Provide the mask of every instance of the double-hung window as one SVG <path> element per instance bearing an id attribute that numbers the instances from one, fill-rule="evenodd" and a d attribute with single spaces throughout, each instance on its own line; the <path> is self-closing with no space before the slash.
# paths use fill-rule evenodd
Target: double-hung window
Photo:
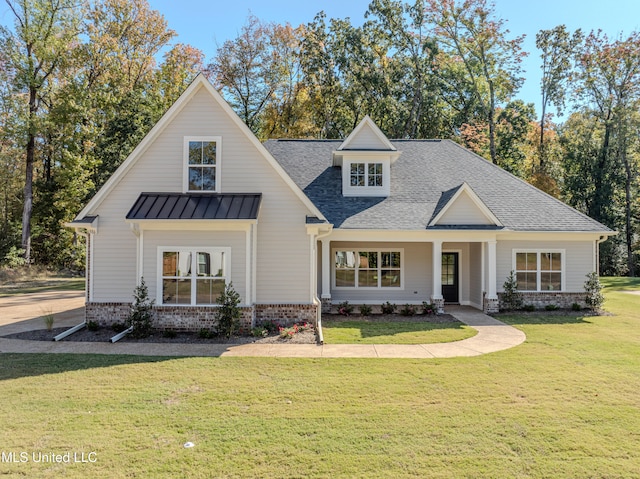
<path id="1" fill-rule="evenodd" d="M 230 248 L 161 248 L 159 253 L 161 265 L 161 304 L 166 305 L 213 305 L 224 289 L 228 281 Z"/>
<path id="2" fill-rule="evenodd" d="M 184 176 L 184 186 L 185 192 L 219 192 L 219 184 L 220 148 L 221 141 L 220 137 L 185 137 L 184 156 L 185 169 Z"/>
<path id="3" fill-rule="evenodd" d="M 514 268 L 518 285 L 518 289 L 522 291 L 559 291 L 563 290 L 564 258 L 564 251 L 556 250 L 541 250 L 535 251 L 531 250 L 514 252 Z"/>
<path id="4" fill-rule="evenodd" d="M 382 163 L 350 163 L 350 186 L 355 187 L 383 187 L 383 168 Z"/>
<path id="5" fill-rule="evenodd" d="M 400 288 L 402 284 L 402 277 L 401 250 L 377 250 L 364 249 L 360 250 L 334 250 L 334 286 L 338 288 Z"/>

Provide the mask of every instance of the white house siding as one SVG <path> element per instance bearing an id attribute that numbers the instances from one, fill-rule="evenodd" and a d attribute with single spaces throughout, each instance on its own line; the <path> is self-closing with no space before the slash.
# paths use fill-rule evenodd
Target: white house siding
<path id="1" fill-rule="evenodd" d="M 514 269 L 513 260 L 513 249 L 552 250 L 564 249 L 565 253 L 565 292 L 583 292 L 586 275 L 594 270 L 593 241 L 497 241 L 497 288 L 498 292 L 503 292 L 503 284 L 510 272 Z"/>
<path id="2" fill-rule="evenodd" d="M 469 248 L 469 301 L 471 305 L 481 309 L 483 302 L 482 275 L 483 275 L 482 266 L 482 243 L 470 243 Z"/>
<path id="3" fill-rule="evenodd" d="M 307 209 L 239 128 L 202 87 L 156 138 L 100 205 L 90 213 L 100 215 L 100 228 L 95 238 L 94 301 L 129 301 L 136 282 L 136 239 L 125 220 L 125 216 L 141 192 L 181 192 L 183 176 L 183 145 L 185 136 L 221 136 L 220 169 L 218 176 L 222 193 L 263 193 L 258 227 L 257 302 L 309 303 L 310 299 L 310 276 L 308 272 L 310 257 L 309 241 L 304 227 Z"/>
<path id="4" fill-rule="evenodd" d="M 378 148 L 383 149 L 388 149 L 388 145 L 383 142 L 370 127 L 366 126 L 359 131 L 357 135 L 351 139 L 348 145 L 348 150 L 354 150 L 363 149 L 365 150 Z"/>
<path id="5" fill-rule="evenodd" d="M 387 301 L 398 304 L 407 303 L 414 303 L 419 304 L 428 300 L 432 294 L 432 248 L 431 243 L 414 242 L 410 243 L 364 242 L 354 243 L 350 242 L 331 242 L 331 265 L 332 285 L 331 296 L 332 302 L 348 301 L 352 303 L 365 303 L 378 304 Z M 364 289 L 352 288 L 337 289 L 333 287 L 334 265 L 334 249 L 360 250 L 371 249 L 393 249 L 395 248 L 403 249 L 404 254 L 402 258 L 403 276 L 403 287 L 397 288 Z"/>
<path id="6" fill-rule="evenodd" d="M 246 236 L 244 232 L 227 231 L 223 232 L 209 231 L 194 231 L 182 230 L 180 231 L 145 231 L 143 235 L 144 243 L 143 253 L 144 257 L 143 266 L 143 274 L 150 293 L 155 297 L 157 289 L 158 267 L 158 247 L 231 247 L 231 265 L 230 278 L 236 291 L 241 297 L 242 304 L 246 304 L 246 253 L 245 240 Z M 156 298 L 156 303 L 161 304 L 161 298 Z"/>
<path id="7" fill-rule="evenodd" d="M 447 210 L 437 223 L 440 225 L 454 225 L 493 224 L 484 214 L 466 193 L 463 192 Z"/>

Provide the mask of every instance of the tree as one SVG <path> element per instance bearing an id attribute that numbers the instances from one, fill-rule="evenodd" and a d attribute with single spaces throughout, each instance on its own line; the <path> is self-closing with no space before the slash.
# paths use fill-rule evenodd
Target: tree
<path id="1" fill-rule="evenodd" d="M 536 47 L 541 51 L 540 56 L 542 60 L 541 97 L 541 102 L 539 152 L 539 173 L 544 175 L 546 166 L 545 136 L 547 116 L 546 110 L 549 105 L 555 105 L 559 116 L 561 115 L 565 105 L 565 94 L 567 83 L 571 77 L 573 60 L 576 50 L 583 38 L 582 32 L 578 29 L 571 36 L 564 25 L 560 25 L 550 30 L 541 30 L 536 35 Z"/>
<path id="2" fill-rule="evenodd" d="M 461 84 L 458 88 L 471 93 L 473 102 L 478 106 L 489 128 L 489 155 L 492 162 L 497 165 L 496 140 L 496 109 L 499 103 L 508 101 L 519 88 L 522 83 L 520 64 L 525 53 L 521 51 L 523 35 L 511 40 L 507 38 L 509 31 L 504 28 L 504 21 L 495 17 L 494 7 L 485 0 L 427 0 L 427 16 L 435 26 L 434 34 L 442 53 L 440 57 L 442 62 Z"/>
<path id="3" fill-rule="evenodd" d="M 11 48 L 8 55 L 10 64 L 15 71 L 15 88 L 26 94 L 28 109 L 26 125 L 24 201 L 22 219 L 22 237 L 21 241 L 26 263 L 31 262 L 31 221 L 33 205 L 33 173 L 38 137 L 42 134 L 41 108 L 55 86 L 54 77 L 78 32 L 77 28 L 78 22 L 76 4 L 71 0 L 5 0 L 15 18 L 14 34 L 3 28 L 4 43 Z"/>

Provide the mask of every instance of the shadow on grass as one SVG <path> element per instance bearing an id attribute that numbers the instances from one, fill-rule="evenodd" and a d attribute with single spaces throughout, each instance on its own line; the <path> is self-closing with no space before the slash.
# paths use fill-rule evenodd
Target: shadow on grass
<path id="1" fill-rule="evenodd" d="M 418 322 L 400 322 L 352 321 L 325 321 L 323 324 L 323 329 L 340 329 L 359 330 L 361 339 L 367 338 L 385 336 L 392 336 L 404 333 L 410 333 L 443 330 L 461 330 L 466 326 L 458 321 L 440 323 Z"/>
<path id="2" fill-rule="evenodd" d="M 515 312 L 511 313 L 502 313 L 494 315 L 496 319 L 512 326 L 521 325 L 542 325 L 565 324 L 591 324 L 590 316 L 583 313 L 550 313 L 544 312 L 522 313 Z"/>
<path id="3" fill-rule="evenodd" d="M 65 372 L 87 370 L 98 368 L 106 368 L 114 366 L 147 363 L 156 363 L 171 360 L 184 359 L 184 357 L 141 356 L 125 355 L 74 354 L 18 353 L 2 353 L 0 357 L 0 381 L 14 379 L 52 374 L 57 374 Z"/>
<path id="4" fill-rule="evenodd" d="M 640 278 L 620 277 L 600 277 L 601 282 L 604 287 L 605 291 L 621 291 L 636 290 L 640 290 Z"/>

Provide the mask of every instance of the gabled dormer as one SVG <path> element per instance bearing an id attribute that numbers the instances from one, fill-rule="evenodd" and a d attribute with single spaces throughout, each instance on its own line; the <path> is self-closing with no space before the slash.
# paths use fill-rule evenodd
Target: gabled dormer
<path id="1" fill-rule="evenodd" d="M 428 226 L 432 227 L 437 226 L 459 226 L 463 225 L 468 226 L 488 226 L 503 227 L 500 221 L 466 182 L 457 187 L 444 193 L 441 199 L 437 212 L 430 222 Z"/>
<path id="2" fill-rule="evenodd" d="M 341 167 L 342 171 L 342 196 L 363 196 L 386 197 L 390 195 L 391 164 L 402 154 L 391 143 L 368 115 L 367 115 L 344 141 L 337 150 L 333 152 L 333 165 Z"/>

